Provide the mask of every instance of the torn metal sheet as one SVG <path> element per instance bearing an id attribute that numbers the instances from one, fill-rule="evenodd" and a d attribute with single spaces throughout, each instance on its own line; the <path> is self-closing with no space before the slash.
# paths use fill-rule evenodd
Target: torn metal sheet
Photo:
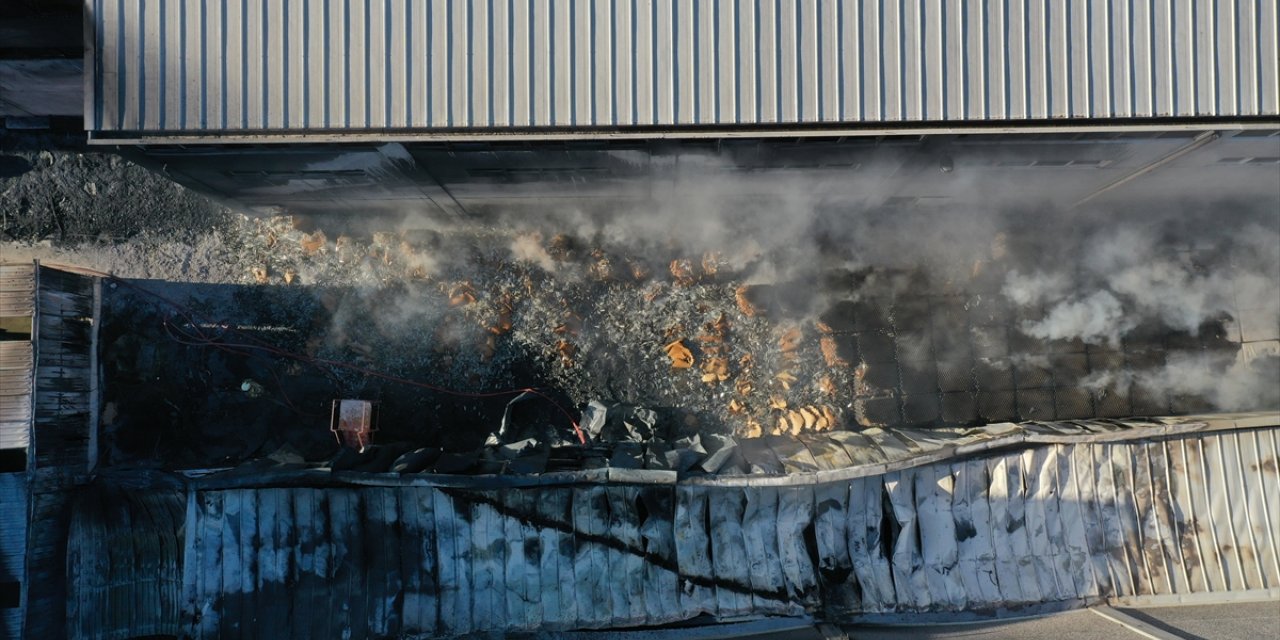
<path id="1" fill-rule="evenodd" d="M 1280 414 L 1208 418 L 1177 431 L 1171 422 L 1122 425 L 1077 437 L 995 429 L 1004 445 L 960 454 L 952 442 L 974 443 L 975 432 L 894 448 L 894 466 L 867 461 L 857 474 L 832 479 L 835 470 L 777 477 L 677 477 L 644 470 L 604 470 L 523 478 L 374 475 L 335 471 L 325 484 L 308 472 L 286 471 L 258 478 L 211 475 L 188 481 L 185 551 L 157 571 L 182 573 L 181 609 L 154 624 L 196 637 L 447 636 L 463 634 L 660 625 L 706 615 L 718 621 L 802 613 L 829 620 L 892 613 L 992 612 L 1120 599 L 1273 592 L 1280 588 L 1274 502 Z M 121 584 L 142 594 L 159 587 L 113 563 L 77 563 L 84 584 Z M 109 593 L 86 590 L 80 601 L 80 616 L 110 608 Z M 132 558 L 140 549 L 111 538 L 106 557 Z M 71 548 L 87 548 L 94 533 L 78 527 Z M 107 637 L 80 623 L 75 638 Z M 326 612 L 282 619 L 267 612 Z M 314 486 L 289 486 L 284 473 Z"/>

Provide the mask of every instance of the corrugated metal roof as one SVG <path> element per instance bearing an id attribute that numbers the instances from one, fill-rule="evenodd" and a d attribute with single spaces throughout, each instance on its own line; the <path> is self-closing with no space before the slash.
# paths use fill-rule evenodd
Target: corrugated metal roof
<path id="1" fill-rule="evenodd" d="M 32 345 L 29 340 L 0 340 L 0 449 L 27 448 L 31 425 L 32 381 L 33 365 Z M 0 265 L 0 318 L 33 317 L 35 294 L 35 269 L 33 264 Z"/>
<path id="2" fill-rule="evenodd" d="M 1171 598 L 1280 588 L 1280 555 L 1273 508 L 1280 415 L 1268 414 L 1161 426 L 1106 427 L 1106 423 L 1044 423 L 996 430 L 979 450 L 907 437 L 896 448 L 911 452 L 909 465 L 886 466 L 890 446 L 870 443 L 846 478 L 814 473 L 782 477 L 790 482 L 692 482 L 653 472 L 633 472 L 626 481 L 602 483 L 566 477 L 415 480 L 386 475 L 321 487 L 298 487 L 284 477 L 193 480 L 186 515 L 180 628 L 194 637 L 335 637 L 454 635 L 468 632 L 649 625 L 709 614 L 720 619 L 809 612 L 832 619 L 896 612 L 988 611 L 1057 602 Z M 139 575 L 127 562 L 118 577 L 105 563 L 85 563 L 92 584 L 123 584 Z M 90 592 L 78 603 L 84 616 L 110 605 L 106 592 Z M 1018 433 L 1043 439 L 1011 447 L 999 437 Z"/>
<path id="3" fill-rule="evenodd" d="M 28 341 L 0 341 L 0 449 L 24 449 L 28 446 L 31 426 L 32 386 L 33 361 L 32 356 L 32 344 Z"/>
<path id="4" fill-rule="evenodd" d="M 859 0 L 255 0 L 85 0 L 94 42 L 88 55 L 90 105 L 85 128 L 95 132 L 278 132 L 625 127 L 753 126 L 778 124 L 932 122 L 1280 115 L 1280 87 L 1276 0 L 1194 0 L 1154 3 L 1101 0 L 979 2 Z"/>
<path id="5" fill-rule="evenodd" d="M 66 570 L 68 578 L 66 636 L 72 638 L 125 639 L 143 636 L 181 636 L 177 623 L 181 590 L 182 538 L 180 534 L 185 510 L 184 496 L 177 490 L 134 491 L 115 487 L 89 487 L 79 491 L 69 526 Z"/>

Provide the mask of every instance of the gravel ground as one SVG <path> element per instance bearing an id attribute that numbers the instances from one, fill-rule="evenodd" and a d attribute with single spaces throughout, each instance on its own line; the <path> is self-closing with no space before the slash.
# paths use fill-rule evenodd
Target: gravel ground
<path id="1" fill-rule="evenodd" d="M 228 211 L 205 198 L 113 154 L 66 150 L 30 149 L 39 143 L 34 140 L 20 144 L 12 142 L 7 150 L 0 151 L 0 231 L 8 240 L 27 241 L 49 240 L 61 244 L 89 241 L 117 242 L 145 235 L 187 234 L 212 230 L 226 223 Z"/>

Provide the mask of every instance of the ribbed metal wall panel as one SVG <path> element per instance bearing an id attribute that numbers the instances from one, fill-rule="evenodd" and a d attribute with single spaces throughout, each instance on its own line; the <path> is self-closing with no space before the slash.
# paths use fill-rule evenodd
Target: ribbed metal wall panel
<path id="1" fill-rule="evenodd" d="M 10 340 L 0 341 L 0 449 L 25 449 L 28 445 L 31 431 L 33 358 L 32 344 L 29 338 L 24 340 Z M 16 264 L 12 265 L 0 265 L 0 316 L 11 319 L 30 318 L 34 317 L 35 285 L 35 264 Z"/>
<path id="2" fill-rule="evenodd" d="M 94 109 L 87 117 L 87 129 L 103 132 L 161 132 L 547 128 L 815 123 L 996 121 L 1036 119 L 1278 115 L 1280 111 L 1277 0 L 1089 0 L 984 2 L 963 0 L 85 0 L 95 39 L 89 58 Z"/>
<path id="3" fill-rule="evenodd" d="M 28 530 L 27 516 L 28 510 L 28 494 L 25 473 L 0 473 L 0 582 L 24 582 L 26 549 Z M 21 638 L 23 629 L 22 586 L 19 590 L 19 607 L 0 608 L 0 638 Z"/>
<path id="4" fill-rule="evenodd" d="M 181 531 L 184 521 L 186 502 L 177 490 L 124 490 L 118 487 L 89 486 L 80 488 L 71 511 L 67 537 L 67 625 L 65 637 L 74 640 L 86 638 L 123 640 L 149 636 L 181 637 L 182 631 L 177 622 L 180 605 L 183 544 Z"/>
<path id="5" fill-rule="evenodd" d="M 225 488 L 195 488 L 188 494 L 182 598 L 171 593 L 155 627 L 195 638 L 239 637 L 425 636 L 664 624 L 705 614 L 728 619 L 808 613 L 832 621 L 867 615 L 1009 610 L 1052 603 L 1211 601 L 1280 591 L 1275 501 L 1278 428 L 1270 427 L 1143 438 L 1132 430 L 1124 441 L 1064 423 L 1039 423 L 1029 428 L 1062 442 L 921 456 L 920 463 L 893 469 L 874 463 L 853 464 L 865 472 L 832 482 L 801 471 L 788 477 L 644 481 L 641 473 L 626 480 L 531 483 L 496 477 L 416 483 L 409 476 L 379 487 L 385 476 L 348 486 L 290 487 L 267 477 L 257 486 L 245 475 Z M 899 432 L 844 433 L 849 460 L 933 447 Z M 73 616 L 74 638 L 111 638 L 91 624 L 111 608 L 106 590 L 85 588 Z M 91 582 L 147 591 L 125 549 L 123 563 L 83 565 Z M 93 549 L 98 540 L 80 540 L 74 531 L 70 549 Z M 811 454 L 799 445 L 797 459 Z"/>

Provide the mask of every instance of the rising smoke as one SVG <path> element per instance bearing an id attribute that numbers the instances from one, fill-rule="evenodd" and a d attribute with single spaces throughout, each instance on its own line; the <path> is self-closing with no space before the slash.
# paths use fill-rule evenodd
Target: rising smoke
<path id="1" fill-rule="evenodd" d="M 808 293 L 808 301 L 790 309 L 806 322 L 842 300 L 965 295 L 974 300 L 998 300 L 1016 320 L 1012 326 L 1024 336 L 1048 343 L 1079 341 L 1089 346 L 1119 351 L 1135 348 L 1131 336 L 1136 330 L 1168 352 L 1163 365 L 1154 368 L 1133 364 L 1091 376 L 1086 388 L 1135 385 L 1173 395 L 1196 395 L 1222 411 L 1280 405 L 1280 380 L 1271 351 L 1280 328 L 1280 212 L 1271 204 L 1215 203 L 1166 207 L 1160 210 L 1101 206 L 1078 210 L 1034 199 L 992 200 L 990 206 L 960 208 L 919 200 L 894 203 L 894 193 L 875 177 L 891 170 L 868 165 L 853 175 L 837 171 L 769 172 L 746 176 L 715 159 L 680 157 L 678 164 L 653 174 L 647 201 L 615 213 L 575 210 L 498 217 L 525 233 L 512 242 L 512 258 L 551 272 L 554 265 L 545 252 L 530 250 L 529 239 L 568 232 L 584 247 L 599 247 L 643 257 L 657 273 L 671 260 L 716 252 L 725 259 L 738 282 L 775 284 Z M 1179 337 L 1202 338 L 1211 333 L 1234 345 L 1234 350 L 1208 352 Z M 928 349 L 927 335 L 914 342 L 908 336 L 898 342 L 899 357 L 918 358 Z M 971 187 L 952 179 L 952 195 Z M 933 334 L 947 318 L 933 317 Z M 954 200 L 981 201 L 970 192 Z M 1250 331 L 1246 336 L 1240 323 L 1246 315 Z M 1013 351 L 1013 358 L 1042 357 Z M 937 176 L 921 169 L 921 181 Z M 1243 350 L 1241 341 L 1261 342 Z"/>

